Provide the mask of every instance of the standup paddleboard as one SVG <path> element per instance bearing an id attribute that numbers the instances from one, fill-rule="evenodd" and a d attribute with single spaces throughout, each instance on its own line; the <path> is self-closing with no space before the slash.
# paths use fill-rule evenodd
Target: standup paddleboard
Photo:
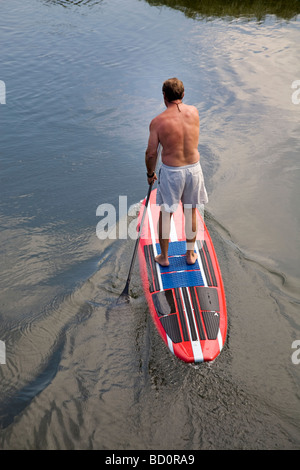
<path id="1" fill-rule="evenodd" d="M 161 267 L 154 259 L 156 255 L 160 253 L 160 248 L 158 236 L 158 223 L 160 207 L 156 205 L 156 188 L 151 193 L 141 233 L 138 253 L 141 277 L 145 294 L 154 323 L 163 340 L 174 355 L 184 361 L 193 363 L 214 360 L 222 350 L 226 338 L 227 326 L 227 318 L 225 294 L 220 270 L 213 244 L 206 226 L 198 210 L 197 219 L 198 231 L 194 249 L 198 255 L 196 263 L 192 265 L 186 263 L 186 245 L 184 229 L 184 217 L 182 204 L 172 216 L 169 249 L 169 267 Z M 139 216 L 139 224 L 145 207 L 146 198 L 142 204 Z"/>

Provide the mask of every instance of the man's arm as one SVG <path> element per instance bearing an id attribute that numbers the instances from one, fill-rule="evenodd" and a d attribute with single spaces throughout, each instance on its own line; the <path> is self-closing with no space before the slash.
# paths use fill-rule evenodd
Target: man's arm
<path id="1" fill-rule="evenodd" d="M 155 172 L 158 154 L 158 147 L 159 143 L 158 132 L 157 132 L 155 120 L 150 123 L 149 129 L 150 133 L 149 137 L 148 144 L 145 155 L 145 162 L 147 170 L 148 183 L 150 184 L 157 179 Z"/>

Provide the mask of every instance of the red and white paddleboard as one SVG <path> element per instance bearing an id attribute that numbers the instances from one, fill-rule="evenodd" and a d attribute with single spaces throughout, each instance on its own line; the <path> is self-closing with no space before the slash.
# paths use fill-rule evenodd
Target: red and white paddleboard
<path id="1" fill-rule="evenodd" d="M 198 231 L 194 249 L 198 255 L 197 262 L 193 265 L 186 264 L 186 246 L 184 228 L 184 216 L 181 204 L 172 217 L 169 250 L 169 267 L 161 267 L 153 258 L 160 253 L 160 248 L 157 229 L 160 209 L 156 204 L 156 188 L 151 193 L 141 233 L 138 253 L 141 277 L 145 294 L 154 323 L 167 346 L 175 356 L 186 362 L 195 362 L 212 361 L 218 356 L 222 349 L 226 338 L 227 326 L 227 317 L 225 295 L 221 274 L 215 251 L 208 231 L 201 215 L 197 210 Z M 142 204 L 139 216 L 140 224 L 145 206 L 146 198 Z"/>

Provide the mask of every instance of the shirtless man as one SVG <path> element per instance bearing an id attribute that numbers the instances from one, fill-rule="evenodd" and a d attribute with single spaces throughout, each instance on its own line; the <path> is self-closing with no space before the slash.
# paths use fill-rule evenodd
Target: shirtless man
<path id="1" fill-rule="evenodd" d="M 153 119 L 150 124 L 150 133 L 145 158 L 147 171 L 148 183 L 152 185 L 157 178 L 155 171 L 159 144 L 163 147 L 162 156 L 162 165 L 159 176 L 157 196 L 157 202 L 161 207 L 159 222 L 159 240 L 162 253 L 155 258 L 158 263 L 163 266 L 169 266 L 168 252 L 171 218 L 181 200 L 183 204 L 185 217 L 185 227 L 187 246 L 186 259 L 188 264 L 195 264 L 197 257 L 194 248 L 197 230 L 196 211 L 197 204 L 203 204 L 208 202 L 202 171 L 199 160 L 200 156 L 198 151 L 199 131 L 199 114 L 196 107 L 181 103 L 184 96 L 184 87 L 182 82 L 175 77 L 165 81 L 162 88 L 166 110 Z"/>

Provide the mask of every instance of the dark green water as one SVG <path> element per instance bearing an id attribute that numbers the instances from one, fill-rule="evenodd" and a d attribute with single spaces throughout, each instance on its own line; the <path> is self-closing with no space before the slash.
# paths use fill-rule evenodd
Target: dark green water
<path id="1" fill-rule="evenodd" d="M 299 449 L 300 441 L 299 364 L 292 361 L 292 343 L 300 338 L 299 305 L 300 270 L 299 153 L 300 93 L 291 85 L 300 79 L 300 2 L 222 2 L 113 0 L 108 1 L 12 0 L 1 3 L 1 56 L 0 79 L 5 85 L 5 104 L 0 104 L 1 251 L 0 338 L 6 345 L 6 364 L 0 364 L 0 449 L 165 449 L 180 450 L 225 449 Z M 217 251 L 225 286 L 229 320 L 228 338 L 223 352 L 212 365 L 187 366 L 172 357 L 159 338 L 151 322 L 136 266 L 131 283 L 132 303 L 117 309 L 115 301 L 125 285 L 134 245 L 134 239 L 99 239 L 96 234 L 98 205 L 111 204 L 119 217 L 119 196 L 127 196 L 128 207 L 137 204 L 147 193 L 144 158 L 150 120 L 164 109 L 160 90 L 164 79 L 177 75 L 186 84 L 185 102 L 196 105 L 200 114 L 200 155 L 209 197 L 205 218 Z"/>

